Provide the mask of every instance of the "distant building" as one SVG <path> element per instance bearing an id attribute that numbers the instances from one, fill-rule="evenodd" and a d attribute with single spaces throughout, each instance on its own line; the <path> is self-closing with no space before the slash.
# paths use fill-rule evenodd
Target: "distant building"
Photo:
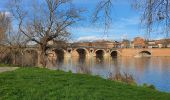
<path id="1" fill-rule="evenodd" d="M 134 40 L 132 42 L 132 47 L 135 48 L 145 48 L 145 40 L 144 39 L 140 37 L 138 37 L 134 38 Z"/>
<path id="2" fill-rule="evenodd" d="M 162 47 L 166 48 L 170 48 L 170 39 L 162 39 L 160 40 L 159 40 L 162 45 Z"/>
<path id="3" fill-rule="evenodd" d="M 48 46 L 63 47 L 90 47 L 88 48 L 94 47 L 99 48 L 103 48 L 103 46 L 106 48 L 170 48 L 170 39 L 153 40 L 146 41 L 141 37 L 137 37 L 132 40 L 134 41 L 132 41 L 125 39 L 121 42 L 115 41 L 102 40 L 98 40 L 91 42 L 80 42 L 68 43 L 65 41 L 60 41 L 52 40 L 48 42 Z"/>
<path id="4" fill-rule="evenodd" d="M 103 40 L 98 40 L 93 42 L 92 41 L 92 45 L 96 47 L 101 47 L 106 46 L 107 48 L 111 48 L 115 47 L 116 44 L 115 41 L 111 41 Z"/>
<path id="5" fill-rule="evenodd" d="M 101 47 L 106 46 L 108 48 L 120 48 L 121 47 L 121 43 L 117 41 L 109 41 L 103 40 L 100 40 L 92 42 L 92 45 L 97 47 Z"/>
<path id="6" fill-rule="evenodd" d="M 120 42 L 114 41 L 98 40 L 91 42 L 76 42 L 71 45 L 74 47 L 80 46 L 83 47 L 94 47 L 103 48 L 103 46 L 107 48 L 120 48 L 121 44 Z"/>
<path id="7" fill-rule="evenodd" d="M 114 41 L 114 45 L 113 48 L 121 48 L 121 43 L 117 41 Z"/>
<path id="8" fill-rule="evenodd" d="M 155 40 L 150 41 L 146 42 L 146 47 L 149 48 L 159 48 L 159 46 Z"/>
<path id="9" fill-rule="evenodd" d="M 146 42 L 145 45 L 147 48 L 170 48 L 170 39 L 161 39 L 159 40 L 151 40 Z"/>
<path id="10" fill-rule="evenodd" d="M 121 48 L 130 48 L 131 42 L 128 40 L 124 39 L 121 43 Z"/>

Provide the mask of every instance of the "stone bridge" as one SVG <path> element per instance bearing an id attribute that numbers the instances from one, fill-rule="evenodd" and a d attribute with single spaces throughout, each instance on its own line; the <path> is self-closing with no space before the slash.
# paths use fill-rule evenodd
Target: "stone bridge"
<path id="1" fill-rule="evenodd" d="M 59 60 L 68 57 L 114 57 L 114 58 L 122 56 L 121 57 L 127 56 L 130 57 L 141 57 L 159 56 L 170 57 L 170 48 L 131 48 L 117 48 L 113 46 L 115 45 L 111 43 L 107 43 L 95 44 L 95 45 L 91 43 L 84 44 L 84 43 L 77 44 L 73 43 L 75 44 L 59 45 L 53 45 L 49 46 L 49 48 L 46 52 L 48 60 L 51 61 Z M 26 47 L 20 52 L 18 51 L 13 54 L 16 56 L 11 56 L 13 60 L 12 63 L 19 63 L 17 64 L 23 63 L 21 64 L 26 63 L 26 65 L 29 65 L 31 61 L 33 65 L 38 65 L 39 65 L 40 59 L 41 59 L 39 55 L 40 55 L 41 51 L 38 50 L 38 48 L 33 46 L 34 47 Z M 10 55 L 10 48 L 6 50 L 4 47 L 0 49 L 4 49 L 3 51 L 8 53 L 0 53 L 1 57 L 0 55 L 1 58 L 8 56 L 9 53 Z M 6 54 L 8 55 L 5 55 Z M 38 64 L 37 63 L 38 61 Z"/>
<path id="2" fill-rule="evenodd" d="M 69 44 L 59 43 L 54 45 L 50 45 L 49 48 L 46 53 L 49 55 L 47 56 L 57 59 L 57 58 L 74 57 L 117 57 L 124 56 L 135 57 L 152 56 L 170 56 L 170 48 L 116 48 L 114 42 L 93 42 L 95 43 L 88 42 L 84 43 L 84 42 L 82 43 L 75 43 Z M 38 50 L 35 48 L 28 48 L 25 50 Z"/>
<path id="3" fill-rule="evenodd" d="M 170 58 L 170 49 L 168 48 L 151 48 L 153 49 L 147 48 L 122 48 L 106 47 L 106 45 L 100 46 L 77 46 L 69 45 L 67 46 L 51 46 L 46 52 L 48 61 L 54 62 L 54 64 L 56 60 L 61 61 L 65 58 L 70 57 L 101 57 L 99 58 L 112 57 L 114 58 L 119 57 L 140 57 L 163 56 L 169 56 Z M 38 56 L 40 53 L 40 51 L 38 51 L 38 48 L 25 48 L 25 50 L 24 51 L 29 53 L 30 52 L 37 52 L 37 59 L 36 61 L 39 62 L 41 58 Z M 49 66 L 51 66 L 50 64 Z M 38 64 L 39 66 L 39 63 Z"/>
<path id="4" fill-rule="evenodd" d="M 112 48 L 96 47 L 85 47 L 79 46 L 81 47 L 76 47 L 60 48 L 50 48 L 47 52 L 49 55 L 54 56 L 59 58 L 63 57 L 61 58 L 68 57 L 118 57 L 122 56 L 135 57 L 141 57 L 146 56 L 144 57 L 153 56 L 170 56 L 170 49 L 168 48 L 162 48 L 164 49 L 156 48 L 151 49 L 147 48 Z"/>
<path id="5" fill-rule="evenodd" d="M 55 54 L 56 56 L 59 55 L 57 56 L 70 57 L 88 57 L 92 56 L 90 57 L 97 56 L 104 56 L 102 57 L 110 56 L 114 56 L 116 57 L 121 55 L 121 52 L 120 51 L 122 50 L 110 48 L 98 47 L 99 48 L 95 47 L 86 47 L 78 46 L 80 47 L 76 47 L 60 48 L 50 48 L 47 52 L 48 54 L 52 53 L 50 54 Z"/>

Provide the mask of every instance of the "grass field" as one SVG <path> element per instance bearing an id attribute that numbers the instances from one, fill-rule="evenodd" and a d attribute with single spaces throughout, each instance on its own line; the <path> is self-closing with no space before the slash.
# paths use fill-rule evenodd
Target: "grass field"
<path id="1" fill-rule="evenodd" d="M 9 64 L 4 64 L 0 63 L 0 67 L 8 67 L 12 65 Z"/>
<path id="2" fill-rule="evenodd" d="M 108 80 L 106 80 L 96 76 L 92 76 L 83 74 L 74 74 L 70 72 L 57 71 L 45 69 L 37 68 L 22 68 L 15 70 L 16 71 L 0 73 L 0 100 L 170 100 L 170 94 L 168 93 L 158 92 L 158 91 L 143 87 L 139 87 L 130 85 L 123 83 L 115 82 Z"/>

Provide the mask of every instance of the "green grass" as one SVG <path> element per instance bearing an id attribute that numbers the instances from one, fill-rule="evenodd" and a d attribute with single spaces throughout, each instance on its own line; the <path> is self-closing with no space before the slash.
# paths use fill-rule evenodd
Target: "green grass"
<path id="1" fill-rule="evenodd" d="M 4 64 L 0 63 L 0 67 L 7 67 L 12 66 L 8 64 Z"/>
<path id="2" fill-rule="evenodd" d="M 125 84 L 125 83 L 114 82 L 109 80 L 106 80 L 96 76 L 92 76 L 88 75 L 67 73 L 62 71 L 55 71 L 46 69 L 34 68 L 21 68 L 11 72 L 0 73 L 0 100 L 170 100 L 170 94 L 161 92 L 143 87 L 139 87 Z"/>
<path id="3" fill-rule="evenodd" d="M 0 63 L 0 67 L 19 67 L 17 65 L 7 64 Z"/>

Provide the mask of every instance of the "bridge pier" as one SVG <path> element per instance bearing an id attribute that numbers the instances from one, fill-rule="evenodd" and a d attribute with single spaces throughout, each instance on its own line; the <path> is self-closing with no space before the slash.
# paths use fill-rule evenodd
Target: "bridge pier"
<path id="1" fill-rule="evenodd" d="M 94 50 L 95 52 L 94 48 L 90 48 L 89 53 L 89 57 L 93 57 L 94 55 Z"/>
<path id="2" fill-rule="evenodd" d="M 111 50 L 107 49 L 105 55 L 103 56 L 107 57 L 110 57 L 110 51 Z"/>
<path id="3" fill-rule="evenodd" d="M 72 48 L 67 48 L 66 52 L 65 57 L 71 57 L 72 55 Z"/>
<path id="4" fill-rule="evenodd" d="M 51 50 L 50 50 L 48 51 L 47 52 L 47 59 L 46 66 L 51 67 L 55 66 L 56 65 L 56 61 L 58 58 L 55 51 Z"/>
<path id="5" fill-rule="evenodd" d="M 71 53 L 67 52 L 66 52 L 64 57 L 67 58 L 71 57 Z"/>

